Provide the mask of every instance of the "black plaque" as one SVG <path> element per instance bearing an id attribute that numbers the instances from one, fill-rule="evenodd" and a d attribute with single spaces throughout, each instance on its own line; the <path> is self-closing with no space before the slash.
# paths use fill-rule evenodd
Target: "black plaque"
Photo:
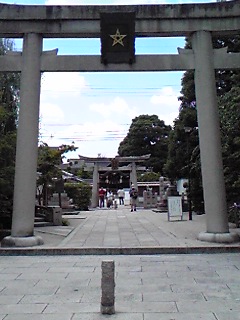
<path id="1" fill-rule="evenodd" d="M 60 179 L 56 181 L 55 184 L 55 189 L 57 193 L 63 193 L 64 191 L 64 183 L 63 179 Z"/>
<path id="2" fill-rule="evenodd" d="M 101 22 L 101 62 L 105 64 L 112 63 L 127 63 L 131 64 L 135 62 L 135 12 L 117 12 L 107 13 L 105 12 L 100 14 Z"/>

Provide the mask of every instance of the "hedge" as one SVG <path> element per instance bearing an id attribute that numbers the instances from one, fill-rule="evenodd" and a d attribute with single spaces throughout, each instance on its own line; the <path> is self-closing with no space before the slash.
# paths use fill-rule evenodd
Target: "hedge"
<path id="1" fill-rule="evenodd" d="M 66 183 L 64 184 L 64 188 L 69 198 L 70 198 L 73 200 L 73 204 L 75 205 L 77 209 L 85 211 L 89 209 L 88 208 L 90 204 L 91 196 L 91 187 L 90 185 L 85 183 L 80 182 L 78 183 Z"/>

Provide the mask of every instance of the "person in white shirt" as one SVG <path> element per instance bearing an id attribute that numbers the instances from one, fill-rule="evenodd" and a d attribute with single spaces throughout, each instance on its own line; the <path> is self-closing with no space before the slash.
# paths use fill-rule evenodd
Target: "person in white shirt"
<path id="1" fill-rule="evenodd" d="M 118 195 L 119 201 L 119 205 L 122 205 L 120 204 L 124 205 L 124 203 L 125 193 L 123 189 L 119 189 L 117 193 Z"/>
<path id="2" fill-rule="evenodd" d="M 113 204 L 114 196 L 112 192 L 110 191 L 109 190 L 107 197 L 107 207 L 110 208 L 111 208 Z"/>

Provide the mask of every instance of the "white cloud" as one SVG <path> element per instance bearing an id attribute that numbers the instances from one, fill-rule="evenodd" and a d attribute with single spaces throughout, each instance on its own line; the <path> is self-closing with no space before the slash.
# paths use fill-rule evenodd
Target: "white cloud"
<path id="1" fill-rule="evenodd" d="M 64 113 L 61 108 L 57 105 L 49 103 L 41 103 L 40 108 L 40 121 L 44 123 L 54 123 L 63 122 L 64 118 Z"/>
<path id="2" fill-rule="evenodd" d="M 50 128 L 46 131 L 42 130 L 43 134 L 43 140 L 50 146 L 58 146 L 62 144 L 70 144 L 74 143 L 78 150 L 66 156 L 71 158 L 73 157 L 77 158 L 79 154 L 87 156 L 97 156 L 99 152 L 102 156 L 107 156 L 111 157 L 116 155 L 119 144 L 127 134 L 126 127 L 115 122 L 110 120 L 107 120 L 102 122 L 86 122 L 82 125 L 74 125 L 63 127 L 63 129 L 58 131 L 54 132 L 54 127 Z M 53 129 L 50 131 L 48 130 Z"/>
<path id="3" fill-rule="evenodd" d="M 164 121 L 166 125 L 170 125 L 173 126 L 174 122 L 174 120 L 178 117 L 179 113 L 180 112 L 176 111 L 175 112 L 159 114 L 159 119 Z"/>
<path id="4" fill-rule="evenodd" d="M 111 103 L 95 103 L 90 105 L 90 110 L 91 110 L 102 115 L 103 117 L 108 118 L 111 116 L 116 117 L 120 115 L 128 116 L 130 118 L 136 116 L 137 112 L 136 108 L 132 107 L 130 108 L 126 101 L 122 98 L 118 97 L 115 97 Z"/>
<path id="5" fill-rule="evenodd" d="M 171 87 L 165 87 L 160 90 L 159 90 L 157 94 L 153 95 L 150 100 L 152 104 L 156 105 L 165 106 L 170 106 L 176 105 L 177 102 L 178 104 L 178 100 L 179 92 L 174 92 L 173 88 Z"/>
<path id="6" fill-rule="evenodd" d="M 68 137 L 68 139 L 76 141 L 98 141 L 104 139 L 108 139 L 109 137 L 109 133 L 117 131 L 120 126 L 117 124 L 111 121 L 98 122 L 94 121 L 96 122 L 85 122 L 84 124 L 80 125 L 73 125 L 68 127 L 63 131 L 58 133 L 61 135 Z"/>
<path id="7" fill-rule="evenodd" d="M 88 86 L 85 80 L 84 76 L 83 76 L 76 72 L 75 73 L 71 72 L 53 72 L 51 73 L 44 73 L 42 77 L 41 84 L 41 94 L 47 94 L 48 96 L 53 95 L 53 96 L 61 94 L 74 95 L 79 95 L 83 90 L 87 90 Z"/>
<path id="8" fill-rule="evenodd" d="M 179 91 L 174 91 L 173 87 L 164 87 L 151 97 L 150 101 L 155 107 L 156 112 L 161 120 L 164 120 L 166 124 L 171 125 L 173 124 L 174 119 L 178 116 L 180 103 L 178 100 L 179 95 L 180 95 Z"/>

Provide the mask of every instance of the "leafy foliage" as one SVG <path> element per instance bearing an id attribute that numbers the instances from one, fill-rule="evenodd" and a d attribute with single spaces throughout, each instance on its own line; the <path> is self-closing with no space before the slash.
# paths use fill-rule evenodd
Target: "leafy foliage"
<path id="1" fill-rule="evenodd" d="M 159 181 L 160 175 L 159 173 L 151 172 L 145 172 L 147 173 L 139 174 L 137 180 L 140 182 L 146 182 L 155 181 Z"/>
<path id="2" fill-rule="evenodd" d="M 175 123 L 173 130 L 170 136 L 168 160 L 164 168 L 166 173 L 173 181 L 177 178 L 190 175 L 191 177 L 191 194 L 194 204 L 195 210 L 202 207 L 203 199 L 203 195 L 201 177 L 201 170 L 200 153 L 197 135 L 197 107 L 195 95 L 194 75 L 194 71 L 186 71 L 182 79 L 182 88 L 180 97 L 181 105 L 179 116 Z M 239 118 L 239 88 L 240 72 L 237 70 L 216 70 L 216 88 L 220 103 L 220 117 L 222 134 L 223 154 L 224 169 L 227 192 L 228 200 L 231 201 L 235 199 L 239 201 L 240 181 L 238 177 L 239 160 L 240 156 L 239 149 L 240 145 Z M 230 37 L 213 38 L 213 48 L 219 48 L 228 47 L 228 52 L 240 52 L 240 36 Z M 189 153 L 191 156 L 189 166 L 189 172 L 185 171 L 188 167 L 188 160 L 186 154 L 186 140 L 184 143 L 183 130 L 184 127 L 190 127 L 194 129 L 189 137 Z M 185 48 L 191 48 L 191 44 L 190 39 L 186 38 Z"/>
<path id="3" fill-rule="evenodd" d="M 198 144 L 197 118 L 196 109 L 194 108 L 182 108 L 178 118 L 175 121 L 174 126 L 169 138 L 168 154 L 168 158 L 164 167 L 164 174 L 170 178 L 172 182 L 177 179 L 188 176 L 189 169 L 188 164 L 192 163 L 190 157 L 193 151 Z M 190 131 L 186 132 L 189 127 Z"/>
<path id="4" fill-rule="evenodd" d="M 236 70 L 216 70 L 216 83 L 217 93 L 220 98 L 230 91 L 235 84 L 235 76 L 239 76 L 240 75 L 240 71 L 235 69 Z M 227 47 L 227 51 L 232 53 L 236 52 L 240 52 L 240 36 L 238 35 L 237 35 L 233 37 L 222 36 L 221 38 L 214 38 L 213 41 L 213 47 L 216 48 L 220 48 Z"/>
<path id="5" fill-rule="evenodd" d="M 82 167 L 78 168 L 73 168 L 71 163 L 68 164 L 70 165 L 66 168 L 67 172 L 71 173 L 82 179 L 91 179 L 92 177 L 92 172 L 90 171 L 86 171 L 85 168 L 87 166 L 83 165 Z"/>
<path id="6" fill-rule="evenodd" d="M 168 158 L 165 166 L 164 167 L 164 174 L 169 177 L 172 183 L 176 180 L 184 177 L 189 179 L 191 186 L 190 191 L 193 204 L 193 209 L 198 212 L 203 212 L 203 199 L 201 175 L 200 156 L 198 130 L 196 108 L 187 108 L 185 107 L 181 109 L 179 116 L 175 121 L 174 127 L 169 139 L 169 149 Z"/>
<path id="7" fill-rule="evenodd" d="M 150 154 L 150 159 L 146 161 L 145 165 L 150 168 L 151 167 L 154 172 L 162 172 L 163 167 L 165 163 L 167 157 L 168 147 L 168 140 L 169 134 L 171 130 L 171 126 L 165 125 L 164 121 L 160 120 L 157 115 L 141 115 L 133 119 L 127 135 L 124 139 L 119 146 L 118 152 L 120 156 L 139 156 L 143 155 Z"/>
<path id="8" fill-rule="evenodd" d="M 182 80 L 182 84 L 181 95 L 179 99 L 181 102 L 181 108 L 196 106 L 195 88 L 194 79 L 194 71 L 186 71 L 183 76 Z M 224 96 L 225 93 L 229 92 L 234 84 L 234 79 L 233 75 L 239 75 L 239 70 L 215 70 L 215 74 L 217 94 L 219 97 Z M 222 48 L 227 47 L 227 51 L 232 53 L 236 52 L 240 52 L 240 36 L 238 35 L 233 37 L 221 36 L 221 38 L 217 37 L 213 38 L 213 48 L 218 49 Z M 190 50 L 192 47 L 190 39 L 186 37 L 185 48 Z"/>
<path id="9" fill-rule="evenodd" d="M 13 200 L 14 178 L 16 139 L 16 132 L 18 112 L 19 97 L 20 77 L 18 73 L 0 73 L 0 222 L 3 227 L 9 227 L 12 211 Z M 14 42 L 8 39 L 0 39 L 0 55 L 5 55 L 9 51 L 14 50 Z"/>
<path id="10" fill-rule="evenodd" d="M 232 203 L 240 201 L 240 178 L 238 173 L 240 164 L 240 87 L 239 83 L 240 78 L 240 74 L 238 75 L 233 75 L 231 78 L 232 83 L 234 83 L 230 91 L 223 96 L 219 98 L 220 111 L 221 127 L 222 139 L 223 153 L 223 157 L 225 180 L 226 184 L 227 198 L 228 202 Z"/>
<path id="11" fill-rule="evenodd" d="M 87 211 L 90 204 L 91 194 L 91 189 L 90 185 L 82 182 L 78 183 L 66 183 L 65 185 L 65 189 L 68 195 L 72 200 L 73 198 L 73 203 L 76 205 L 79 210 L 82 210 Z"/>
<path id="12" fill-rule="evenodd" d="M 77 148 L 73 145 L 62 145 L 57 148 L 53 148 L 49 147 L 46 143 L 42 143 L 39 147 L 38 164 L 38 173 L 40 173 L 39 179 L 37 184 L 43 186 L 42 196 L 43 200 L 43 205 L 47 205 L 48 199 L 48 185 L 53 184 L 53 178 L 58 179 L 62 177 L 62 173 L 58 166 L 61 164 L 63 157 L 64 159 L 64 154 L 70 151 L 75 151 Z"/>

